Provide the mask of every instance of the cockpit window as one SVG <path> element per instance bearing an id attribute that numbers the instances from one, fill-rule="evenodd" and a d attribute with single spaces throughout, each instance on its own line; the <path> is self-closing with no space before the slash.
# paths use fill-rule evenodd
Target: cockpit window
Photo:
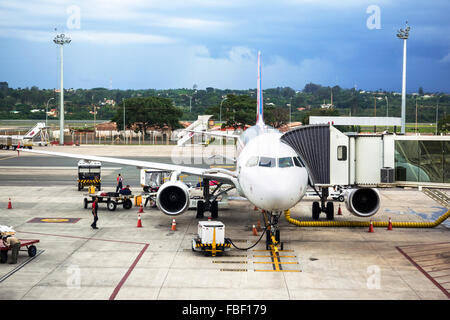
<path id="1" fill-rule="evenodd" d="M 258 158 L 257 156 L 253 156 L 249 158 L 246 164 L 247 167 L 253 167 L 258 165 Z"/>
<path id="2" fill-rule="evenodd" d="M 300 158 L 301 157 L 294 157 L 293 160 L 294 158 L 294 162 L 295 166 L 300 167 L 304 167 L 304 166 Z"/>
<path id="3" fill-rule="evenodd" d="M 264 157 L 260 157 L 259 166 L 262 167 L 274 167 L 276 166 L 276 162 L 275 158 Z"/>
<path id="4" fill-rule="evenodd" d="M 293 167 L 294 165 L 292 159 L 292 157 L 283 157 L 278 159 L 278 165 L 280 168 Z"/>

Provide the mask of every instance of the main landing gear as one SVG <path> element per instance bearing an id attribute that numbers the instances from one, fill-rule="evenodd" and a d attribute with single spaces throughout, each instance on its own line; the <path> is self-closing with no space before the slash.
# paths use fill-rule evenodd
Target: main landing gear
<path id="1" fill-rule="evenodd" d="M 204 211 L 211 211 L 211 217 L 214 219 L 218 218 L 218 203 L 217 199 L 221 194 L 225 193 L 234 188 L 233 186 L 229 188 L 224 191 L 218 192 L 221 187 L 224 183 L 218 183 L 215 188 L 211 193 L 210 188 L 209 179 L 203 179 L 202 185 L 203 187 L 203 200 L 197 200 L 197 210 L 196 219 L 200 219 L 204 218 Z"/>
<path id="2" fill-rule="evenodd" d="M 321 212 L 324 212 L 326 215 L 326 219 L 329 220 L 334 220 L 334 205 L 331 201 L 326 203 L 329 194 L 328 191 L 328 187 L 323 187 L 325 188 L 321 188 L 320 203 L 320 205 L 318 201 L 314 201 L 312 205 L 312 216 L 313 220 L 318 220 Z"/>

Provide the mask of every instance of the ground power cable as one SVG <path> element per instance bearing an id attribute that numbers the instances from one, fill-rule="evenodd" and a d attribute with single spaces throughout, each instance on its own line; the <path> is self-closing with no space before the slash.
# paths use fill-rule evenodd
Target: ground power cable
<path id="1" fill-rule="evenodd" d="M 247 248 L 240 248 L 235 245 L 232 241 L 233 240 L 229 239 L 230 243 L 234 246 L 233 247 L 239 250 L 248 250 L 254 247 L 259 243 L 266 232 L 268 228 L 269 227 L 265 227 L 265 228 L 262 233 L 260 237 L 257 241 L 256 243 L 255 243 L 251 246 Z"/>

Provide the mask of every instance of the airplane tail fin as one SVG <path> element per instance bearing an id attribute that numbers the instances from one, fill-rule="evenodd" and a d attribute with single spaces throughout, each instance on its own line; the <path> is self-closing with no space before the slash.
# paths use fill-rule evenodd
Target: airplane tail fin
<path id="1" fill-rule="evenodd" d="M 258 51 L 258 66 L 257 87 L 257 115 L 256 124 L 259 125 L 264 125 L 263 112 L 263 95 L 262 90 L 261 69 L 261 53 L 262 52 Z"/>

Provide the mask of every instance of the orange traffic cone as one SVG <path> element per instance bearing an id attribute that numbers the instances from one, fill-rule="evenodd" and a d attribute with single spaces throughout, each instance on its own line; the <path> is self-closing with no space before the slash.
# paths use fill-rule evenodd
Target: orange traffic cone
<path id="1" fill-rule="evenodd" d="M 392 222 L 390 217 L 389 216 L 389 221 L 388 225 L 387 230 L 392 230 Z"/>
<path id="2" fill-rule="evenodd" d="M 11 199 L 9 198 L 8 206 L 7 209 L 12 209 Z"/>
<path id="3" fill-rule="evenodd" d="M 370 222 L 369 231 L 367 232 L 372 233 L 374 232 L 374 230 L 373 224 L 372 220 Z"/>
<path id="4" fill-rule="evenodd" d="M 261 231 L 261 224 L 259 219 L 257 222 L 257 226 L 256 227 L 257 231 Z"/>
<path id="5" fill-rule="evenodd" d="M 339 203 L 338 211 L 337 215 L 342 215 L 342 212 L 340 204 Z"/>
<path id="6" fill-rule="evenodd" d="M 138 213 L 144 213 L 143 207 L 141 203 L 140 206 Z"/>
<path id="7" fill-rule="evenodd" d="M 257 231 L 255 225 L 253 225 L 252 228 L 253 236 L 257 236 Z"/>
<path id="8" fill-rule="evenodd" d="M 142 227 L 141 217 L 139 214 L 138 217 L 137 227 L 140 228 Z"/>
<path id="9" fill-rule="evenodd" d="M 174 231 L 176 231 L 176 223 L 175 219 L 173 219 L 172 224 L 171 230 Z"/>

